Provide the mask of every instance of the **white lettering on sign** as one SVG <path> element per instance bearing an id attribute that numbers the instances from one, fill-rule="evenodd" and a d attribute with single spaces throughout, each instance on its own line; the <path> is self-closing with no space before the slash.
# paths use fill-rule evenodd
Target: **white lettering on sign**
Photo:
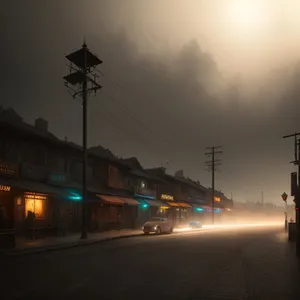
<path id="1" fill-rule="evenodd" d="M 1 185 L 0 186 L 0 191 L 10 192 L 11 190 L 11 186 Z"/>
<path id="2" fill-rule="evenodd" d="M 174 197 L 170 195 L 164 194 L 162 194 L 161 197 L 162 200 L 174 200 Z"/>
<path id="3" fill-rule="evenodd" d="M 35 200 L 47 200 L 47 196 L 46 194 L 36 193 L 25 192 L 25 199 L 28 200 L 30 199 Z"/>

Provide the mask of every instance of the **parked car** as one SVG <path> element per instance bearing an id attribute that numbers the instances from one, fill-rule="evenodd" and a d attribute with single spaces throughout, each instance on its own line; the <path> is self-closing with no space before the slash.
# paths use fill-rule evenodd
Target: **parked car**
<path id="1" fill-rule="evenodd" d="M 154 233 L 158 234 L 165 233 L 172 233 L 173 231 L 173 222 L 167 218 L 155 217 L 153 218 L 152 218 L 143 225 L 145 226 L 142 227 L 144 234 Z"/>
<path id="2" fill-rule="evenodd" d="M 193 221 L 189 223 L 190 228 L 202 228 L 202 224 L 198 221 Z"/>

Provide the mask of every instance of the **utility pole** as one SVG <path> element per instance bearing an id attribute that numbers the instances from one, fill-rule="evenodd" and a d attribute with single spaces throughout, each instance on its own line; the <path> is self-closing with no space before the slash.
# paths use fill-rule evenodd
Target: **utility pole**
<path id="1" fill-rule="evenodd" d="M 293 137 L 294 139 L 294 161 L 290 162 L 291 163 L 298 166 L 298 186 L 296 196 L 296 208 L 295 206 L 296 212 L 296 253 L 298 258 L 300 258 L 300 223 L 299 216 L 300 196 L 300 140 L 297 138 L 300 134 L 295 132 L 294 134 L 283 136 L 283 138 L 289 138 Z"/>
<path id="2" fill-rule="evenodd" d="M 222 148 L 222 146 L 213 146 L 211 147 L 210 147 L 205 148 L 211 152 L 204 153 L 212 159 L 209 161 L 207 161 L 205 162 L 209 169 L 208 170 L 212 172 L 212 191 L 211 196 L 212 216 L 212 223 L 214 226 L 214 220 L 215 194 L 215 176 L 216 166 L 221 165 L 221 160 L 216 160 L 215 157 L 218 154 L 220 154 L 224 152 L 220 150 L 217 150 Z"/>
<path id="3" fill-rule="evenodd" d="M 262 190 L 261 195 L 261 203 L 263 207 L 264 204 L 264 193 Z"/>
<path id="4" fill-rule="evenodd" d="M 102 88 L 96 81 L 96 76 L 94 72 L 96 66 L 103 62 L 90 52 L 85 42 L 83 43 L 82 48 L 66 56 L 66 59 L 72 63 L 69 66 L 70 74 L 62 78 L 65 80 L 65 85 L 69 90 L 73 98 L 79 96 L 82 100 L 83 138 L 83 157 L 82 180 L 82 232 L 81 239 L 87 239 L 87 202 L 88 198 L 87 191 L 87 167 L 88 163 L 87 144 L 87 129 L 88 117 L 87 110 L 88 112 L 87 94 L 93 92 L 95 93 Z M 72 85 L 72 88 L 68 85 Z"/>

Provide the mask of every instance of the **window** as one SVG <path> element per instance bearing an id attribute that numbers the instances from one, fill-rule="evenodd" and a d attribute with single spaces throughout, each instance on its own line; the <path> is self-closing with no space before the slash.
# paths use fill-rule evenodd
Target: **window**
<path id="1" fill-rule="evenodd" d="M 35 193 L 25 193 L 25 206 L 26 218 L 28 214 L 28 211 L 30 211 L 34 213 L 37 219 L 44 219 L 45 215 L 45 201 L 47 198 L 47 196 L 43 194 Z"/>

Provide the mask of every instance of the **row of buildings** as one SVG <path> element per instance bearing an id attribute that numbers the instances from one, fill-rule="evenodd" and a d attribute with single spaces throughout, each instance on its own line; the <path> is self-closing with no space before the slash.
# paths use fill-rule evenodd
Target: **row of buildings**
<path id="1" fill-rule="evenodd" d="M 19 115 L 12 109 L 0 109 L 0 206 L 10 220 L 13 227 L 22 233 L 27 216 L 32 211 L 35 215 L 35 226 L 50 233 L 54 231 L 62 224 L 70 231 L 79 231 L 81 227 L 82 197 L 81 189 L 82 183 L 82 147 L 66 140 L 60 140 L 48 130 L 48 122 L 38 117 L 34 125 L 26 124 Z M 88 149 L 88 227 L 90 231 L 102 231 L 111 229 L 130 228 L 137 228 L 150 218 L 156 216 L 165 216 L 172 219 L 177 225 L 185 223 L 192 219 L 208 222 L 211 220 L 211 190 L 197 182 L 185 177 L 182 171 L 177 172 L 174 176 L 167 174 L 164 168 L 144 169 L 136 158 L 120 159 L 108 150 L 100 146 Z M 222 219 L 231 209 L 234 203 L 221 192 L 216 192 L 215 199 L 215 213 L 216 219 Z"/>

